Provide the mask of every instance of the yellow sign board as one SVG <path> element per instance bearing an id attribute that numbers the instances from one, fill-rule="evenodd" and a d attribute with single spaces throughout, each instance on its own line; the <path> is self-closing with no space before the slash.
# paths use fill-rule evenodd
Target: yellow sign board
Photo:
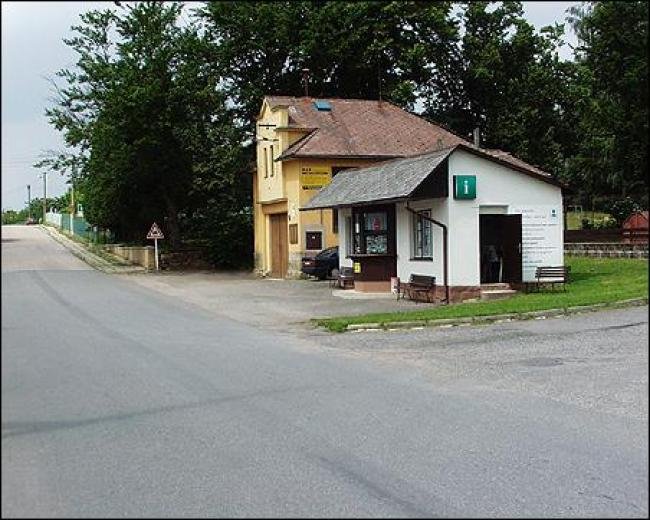
<path id="1" fill-rule="evenodd" d="M 313 166 L 309 167 L 303 166 L 301 169 L 301 174 L 300 176 L 302 189 L 306 190 L 315 189 L 319 189 L 331 182 L 331 168 L 323 166 Z"/>
<path id="2" fill-rule="evenodd" d="M 355 274 L 361 273 L 361 266 L 360 262 L 354 262 L 353 265 L 353 270 Z"/>

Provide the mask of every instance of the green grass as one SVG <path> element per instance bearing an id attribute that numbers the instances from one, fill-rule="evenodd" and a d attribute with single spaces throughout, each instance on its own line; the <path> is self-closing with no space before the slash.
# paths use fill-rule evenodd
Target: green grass
<path id="1" fill-rule="evenodd" d="M 46 225 L 56 230 L 61 234 L 82 246 L 97 256 L 98 256 L 114 266 L 129 266 L 134 265 L 128 261 L 110 253 L 103 248 L 103 244 L 95 244 L 88 239 L 77 234 L 71 234 L 68 230 L 62 229 L 48 223 Z"/>
<path id="2" fill-rule="evenodd" d="M 566 257 L 565 264 L 571 266 L 571 281 L 566 287 L 566 292 L 556 286 L 554 291 L 550 289 L 532 293 L 520 293 L 508 299 L 456 304 L 434 307 L 424 307 L 420 310 L 335 317 L 311 320 L 318 325 L 325 327 L 332 331 L 341 332 L 345 330 L 348 324 L 369 323 L 388 324 L 392 322 L 480 316 L 515 313 L 607 303 L 634 298 L 648 297 L 648 260 L 642 259 Z"/>
<path id="3" fill-rule="evenodd" d="M 566 215 L 566 224 L 568 230 L 578 230 L 582 229 L 582 219 L 587 219 L 593 224 L 602 222 L 607 218 L 611 218 L 610 214 L 602 212 L 586 211 L 580 212 L 569 211 Z"/>

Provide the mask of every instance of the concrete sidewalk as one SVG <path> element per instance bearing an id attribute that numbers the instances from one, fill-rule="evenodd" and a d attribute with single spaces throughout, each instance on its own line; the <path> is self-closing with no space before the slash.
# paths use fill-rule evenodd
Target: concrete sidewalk
<path id="1" fill-rule="evenodd" d="M 172 272 L 164 271 L 160 273 L 150 273 L 145 276 L 129 276 L 130 280 L 149 288 L 199 306 L 215 313 L 241 322 L 278 330 L 309 327 L 308 322 L 311 318 L 378 312 L 391 312 L 412 310 L 416 308 L 426 308 L 427 304 L 413 302 L 408 300 L 384 299 L 347 299 L 338 297 L 333 294 L 343 290 L 330 288 L 328 281 L 308 280 L 276 280 L 256 278 L 251 272 Z"/>
<path id="2" fill-rule="evenodd" d="M 94 268 L 106 273 L 115 274 L 143 273 L 147 270 L 143 267 L 131 264 L 111 255 L 111 261 L 91 251 L 90 249 L 68 237 L 52 226 L 41 225 L 38 227 L 71 252 L 75 256 Z M 106 253 L 107 257 L 110 254 Z"/>

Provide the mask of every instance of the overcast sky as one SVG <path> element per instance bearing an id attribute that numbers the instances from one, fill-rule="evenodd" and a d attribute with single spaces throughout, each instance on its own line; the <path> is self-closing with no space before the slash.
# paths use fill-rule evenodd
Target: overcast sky
<path id="1" fill-rule="evenodd" d="M 52 149 L 61 149 L 63 143 L 59 133 L 49 126 L 44 115 L 44 108 L 50 104 L 48 100 L 52 95 L 50 85 L 45 78 L 54 76 L 54 72 L 65 67 L 73 67 L 76 55 L 61 41 L 71 34 L 70 26 L 78 23 L 80 13 L 93 9 L 113 6 L 113 2 L 16 2 L 2 0 L 2 15 L 2 209 L 22 209 L 27 199 L 27 184 L 31 185 L 32 197 L 41 197 L 43 193 L 43 181 L 39 171 L 31 167 L 41 152 Z M 537 28 L 557 22 L 564 23 L 567 8 L 580 2 L 523 2 L 526 17 Z M 58 174 L 48 175 L 48 196 L 59 196 L 67 190 L 66 179 Z M 574 35 L 567 26 L 566 42 L 575 43 Z M 562 57 L 571 58 L 571 50 L 566 46 L 562 51 Z"/>

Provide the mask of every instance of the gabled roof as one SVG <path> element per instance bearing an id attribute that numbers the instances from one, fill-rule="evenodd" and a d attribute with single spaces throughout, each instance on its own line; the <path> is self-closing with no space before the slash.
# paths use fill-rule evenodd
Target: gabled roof
<path id="1" fill-rule="evenodd" d="M 411 157 L 387 161 L 369 167 L 341 171 L 332 179 L 331 183 L 320 190 L 302 209 L 316 209 L 354 205 L 378 201 L 384 201 L 408 198 L 451 153 L 455 148 L 446 149 Z"/>
<path id="2" fill-rule="evenodd" d="M 331 111 L 318 111 L 314 104 L 318 98 L 282 96 L 268 96 L 264 98 L 272 110 L 281 107 L 287 107 L 289 116 L 288 127 L 304 129 L 307 135 L 286 149 L 277 160 L 305 157 L 350 157 L 383 159 L 409 156 L 447 147 L 467 141 L 438 125 L 433 124 L 386 101 L 353 99 L 321 98 L 331 105 Z"/>
<path id="3" fill-rule="evenodd" d="M 341 171 L 333 178 L 331 183 L 320 190 L 301 210 L 307 210 L 349 206 L 373 202 L 403 200 L 409 198 L 426 179 L 456 150 L 464 150 L 491 161 L 496 162 L 547 183 L 562 187 L 560 183 L 549 175 L 520 161 L 516 164 L 507 160 L 507 158 L 464 142 L 448 148 L 414 156 L 385 161 L 368 167 Z"/>

